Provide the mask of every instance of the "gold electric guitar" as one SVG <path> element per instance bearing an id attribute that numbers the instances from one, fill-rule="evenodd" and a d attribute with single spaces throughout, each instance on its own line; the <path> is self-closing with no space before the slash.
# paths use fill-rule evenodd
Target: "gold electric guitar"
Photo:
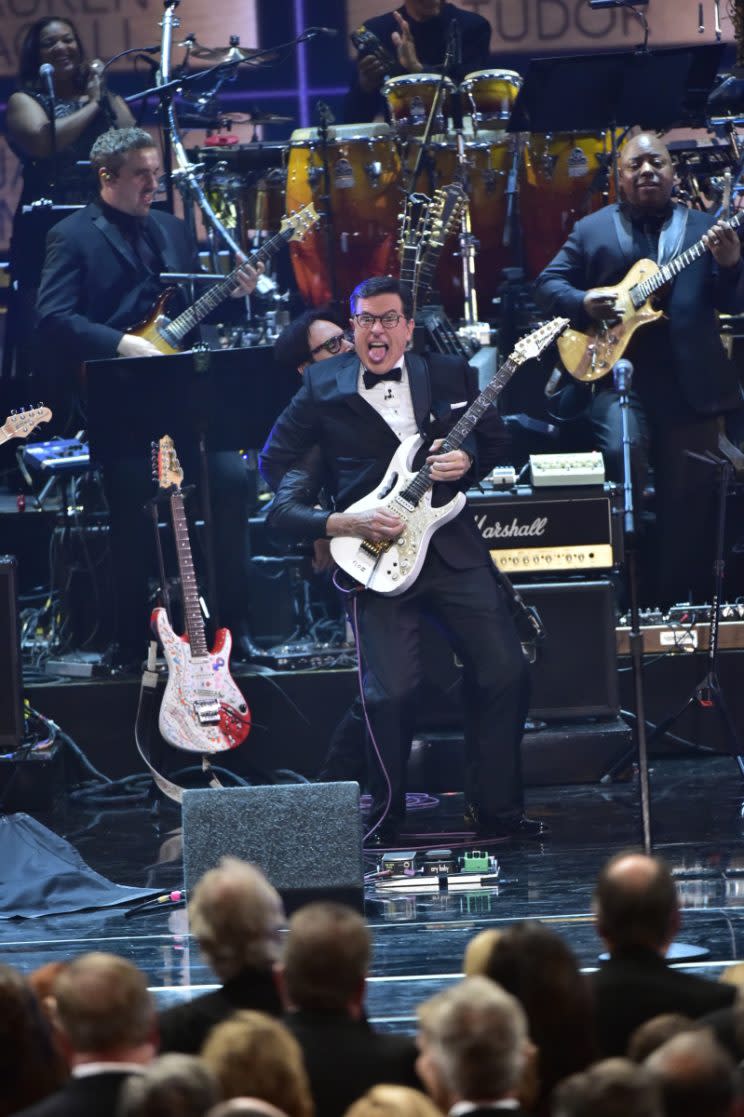
<path id="1" fill-rule="evenodd" d="M 615 295 L 617 312 L 622 316 L 616 324 L 600 323 L 591 326 L 584 332 L 569 328 L 558 338 L 557 345 L 563 365 L 570 374 L 580 381 L 595 381 L 608 374 L 622 356 L 637 329 L 663 316 L 664 311 L 653 304 L 653 296 L 689 265 L 704 255 L 706 248 L 702 239 L 662 266 L 648 259 L 638 260 L 618 286 L 592 289 L 597 293 Z M 744 211 L 740 211 L 726 224 L 736 230 L 744 221 Z"/>
<path id="2" fill-rule="evenodd" d="M 209 313 L 233 293 L 239 275 L 244 268 L 267 260 L 289 241 L 303 236 L 308 229 L 318 221 L 318 215 L 311 203 L 297 212 L 284 217 L 281 222 L 280 231 L 269 239 L 255 252 L 242 262 L 223 280 L 216 283 L 189 308 L 172 320 L 165 315 L 165 308 L 173 293 L 173 288 L 167 289 L 159 298 L 150 316 L 128 332 L 149 341 L 162 353 L 168 355 L 178 353 L 183 339 Z"/>

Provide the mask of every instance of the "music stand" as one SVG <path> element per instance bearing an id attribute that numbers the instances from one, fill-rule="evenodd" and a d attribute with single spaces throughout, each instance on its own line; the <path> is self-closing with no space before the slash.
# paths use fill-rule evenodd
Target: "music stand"
<path id="1" fill-rule="evenodd" d="M 665 129 L 679 123 L 705 122 L 707 99 L 712 89 L 724 48 L 724 44 L 704 44 L 667 50 L 614 52 L 533 59 L 515 101 L 507 127 L 509 132 L 594 132 L 616 127 L 639 125 L 645 129 Z"/>
<path id="2" fill-rule="evenodd" d="M 219 597 L 217 593 L 212 542 L 212 519 L 206 453 L 212 451 L 261 448 L 274 422 L 299 386 L 296 372 L 278 367 L 268 346 L 241 349 L 201 350 L 157 358 L 120 358 L 86 363 L 87 415 L 91 464 L 102 468 L 127 460 L 141 461 L 148 474 L 152 443 L 167 433 L 172 436 L 180 458 L 198 457 L 201 477 L 207 579 L 213 623 L 219 624 Z"/>

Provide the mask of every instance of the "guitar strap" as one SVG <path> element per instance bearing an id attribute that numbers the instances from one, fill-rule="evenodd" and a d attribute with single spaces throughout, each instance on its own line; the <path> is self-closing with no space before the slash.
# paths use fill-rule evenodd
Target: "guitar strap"
<path id="1" fill-rule="evenodd" d="M 664 224 L 660 234 L 656 262 L 662 267 L 680 253 L 686 232 L 688 210 L 686 206 L 674 205 L 670 216 Z M 629 262 L 634 260 L 634 249 L 633 225 L 626 213 L 617 205 L 613 214 L 616 234 L 621 251 Z"/>

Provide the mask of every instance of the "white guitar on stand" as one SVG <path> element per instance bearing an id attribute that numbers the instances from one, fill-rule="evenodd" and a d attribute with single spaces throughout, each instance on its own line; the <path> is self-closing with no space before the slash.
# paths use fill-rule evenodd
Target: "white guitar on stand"
<path id="1" fill-rule="evenodd" d="M 413 473 L 412 462 L 425 441 L 418 435 L 413 435 L 403 441 L 394 456 L 381 483 L 374 491 L 345 509 L 346 514 L 382 508 L 398 516 L 406 526 L 397 539 L 374 542 L 350 536 L 332 538 L 330 546 L 332 556 L 337 565 L 360 584 L 381 594 L 398 595 L 410 587 L 416 579 L 425 559 L 430 540 L 436 530 L 459 514 L 466 502 L 466 495 L 460 491 L 449 503 L 433 508 L 431 500 L 432 480 L 427 465 Z M 568 325 L 569 318 L 556 318 L 519 341 L 506 361 L 446 437 L 439 452 L 446 453 L 459 447 L 520 366 L 527 361 L 540 355 Z"/>
<path id="2" fill-rule="evenodd" d="M 180 578 L 186 634 L 180 637 L 174 632 L 165 609 L 161 607 L 153 611 L 151 623 L 162 645 L 168 668 L 168 678 L 160 709 L 159 726 L 162 737 L 173 746 L 188 751 L 209 754 L 235 748 L 248 736 L 251 726 L 251 716 L 246 701 L 231 676 L 229 666 L 232 638 L 228 628 L 218 629 L 211 653 L 207 645 L 190 545 L 182 490 L 183 474 L 171 436 L 165 436 L 158 441 L 156 468 L 156 478 L 161 489 L 168 491 Z"/>

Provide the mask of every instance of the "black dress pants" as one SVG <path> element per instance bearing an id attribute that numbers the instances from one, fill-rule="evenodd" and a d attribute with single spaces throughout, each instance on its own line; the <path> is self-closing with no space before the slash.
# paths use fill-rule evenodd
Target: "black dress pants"
<path id="1" fill-rule="evenodd" d="M 374 739 L 368 746 L 368 780 L 372 796 L 371 820 L 379 820 L 389 802 L 388 817 L 393 824 L 401 822 L 405 811 L 406 769 L 412 741 L 418 689 L 421 677 L 420 628 L 424 614 L 436 621 L 464 666 L 464 716 L 466 759 L 465 798 L 477 807 L 482 820 L 506 819 L 520 814 L 524 805 L 520 746 L 529 700 L 528 666 L 503 593 L 491 564 L 458 571 L 443 562 L 432 546 L 416 582 L 406 592 L 394 597 L 364 591 L 359 597 L 357 615 L 364 673 L 364 697 Z"/>

